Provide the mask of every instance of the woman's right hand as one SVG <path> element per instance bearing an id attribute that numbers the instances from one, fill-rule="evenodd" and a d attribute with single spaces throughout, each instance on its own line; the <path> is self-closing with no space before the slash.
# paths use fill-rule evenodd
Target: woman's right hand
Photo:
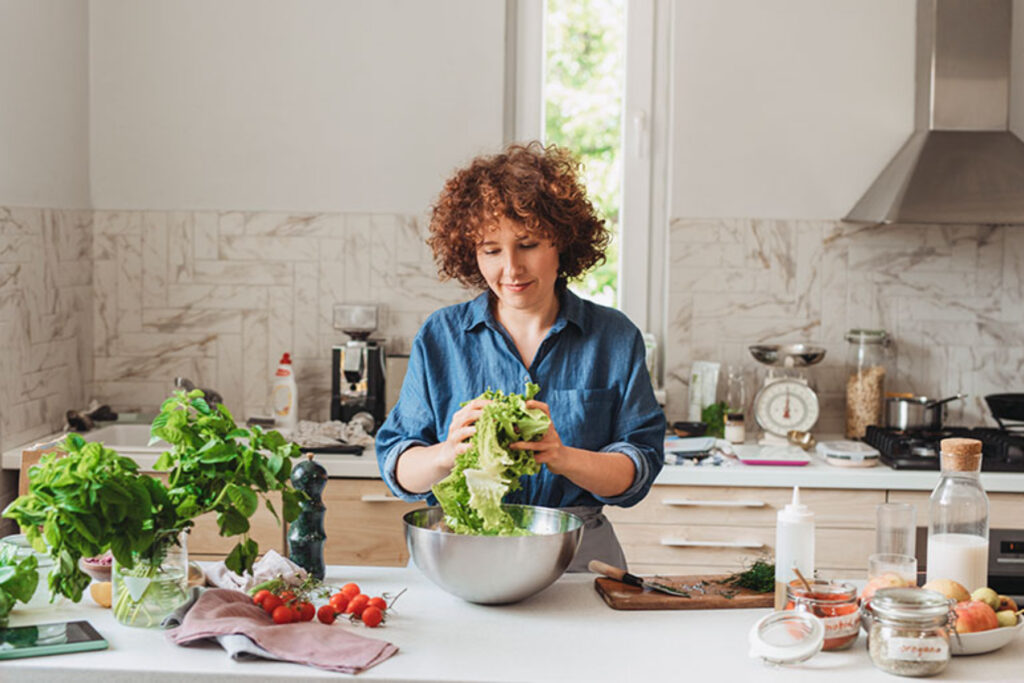
<path id="1" fill-rule="evenodd" d="M 476 431 L 475 423 L 482 414 L 484 406 L 488 405 L 492 401 L 483 399 L 474 399 L 459 409 L 453 416 L 449 426 L 448 437 L 443 443 L 442 454 L 440 463 L 445 469 L 449 470 L 454 467 L 456 456 L 465 453 L 470 447 L 469 440 Z"/>

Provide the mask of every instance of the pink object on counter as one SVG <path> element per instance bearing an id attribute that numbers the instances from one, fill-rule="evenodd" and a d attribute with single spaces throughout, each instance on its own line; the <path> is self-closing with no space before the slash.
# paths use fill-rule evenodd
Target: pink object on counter
<path id="1" fill-rule="evenodd" d="M 245 636 L 258 646 L 280 660 L 294 662 L 341 673 L 356 674 L 385 660 L 397 652 L 398 648 L 390 643 L 352 633 L 343 626 L 306 622 L 276 625 L 269 616 L 244 593 L 228 589 L 209 589 L 204 592 L 185 615 L 181 625 L 166 632 L 168 639 L 179 645 L 185 645 L 205 639 L 234 634 Z"/>

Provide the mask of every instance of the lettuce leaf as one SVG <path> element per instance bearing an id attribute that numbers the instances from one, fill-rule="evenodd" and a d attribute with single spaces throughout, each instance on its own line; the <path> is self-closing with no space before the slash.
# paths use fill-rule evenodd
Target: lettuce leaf
<path id="1" fill-rule="evenodd" d="M 509 444 L 518 441 L 533 441 L 541 439 L 550 425 L 549 417 L 540 409 L 528 409 L 525 403 L 538 393 L 539 385 L 527 382 L 524 394 L 505 394 L 500 390 L 488 390 L 477 398 L 493 401 L 483 408 L 468 450 L 457 457 L 452 472 L 431 489 L 445 513 L 447 526 L 457 533 L 483 535 L 523 535 L 529 532 L 517 528 L 511 516 L 501 508 L 502 500 L 509 491 L 521 488 L 519 476 L 534 475 L 540 471 L 540 465 L 535 461 L 533 451 L 508 449 Z"/>

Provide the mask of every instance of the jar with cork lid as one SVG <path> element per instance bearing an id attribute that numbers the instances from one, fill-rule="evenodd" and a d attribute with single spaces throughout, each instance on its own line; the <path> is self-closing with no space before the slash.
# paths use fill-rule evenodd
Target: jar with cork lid
<path id="1" fill-rule="evenodd" d="M 850 438 L 863 438 L 869 425 L 884 425 L 884 386 L 890 363 L 890 338 L 884 330 L 852 329 L 844 336 L 849 345 L 847 351 L 846 412 L 845 437 Z"/>
<path id="2" fill-rule="evenodd" d="M 989 501 L 980 481 L 982 442 L 966 438 L 950 438 L 940 441 L 941 477 L 930 498 L 927 555 L 927 580 L 949 579 L 961 583 L 969 592 L 987 585 L 989 534 Z"/>

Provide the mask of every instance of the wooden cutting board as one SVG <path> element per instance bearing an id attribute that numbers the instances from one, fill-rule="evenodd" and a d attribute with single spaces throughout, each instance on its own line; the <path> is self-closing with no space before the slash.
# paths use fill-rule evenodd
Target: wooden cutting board
<path id="1" fill-rule="evenodd" d="M 658 576 L 659 581 L 688 592 L 692 596 L 687 598 L 627 585 L 619 581 L 603 577 L 595 578 L 595 588 L 607 604 L 615 610 L 660 610 L 735 609 L 773 607 L 774 593 L 757 593 L 749 589 L 721 585 L 716 583 L 729 575 L 718 575 Z"/>

